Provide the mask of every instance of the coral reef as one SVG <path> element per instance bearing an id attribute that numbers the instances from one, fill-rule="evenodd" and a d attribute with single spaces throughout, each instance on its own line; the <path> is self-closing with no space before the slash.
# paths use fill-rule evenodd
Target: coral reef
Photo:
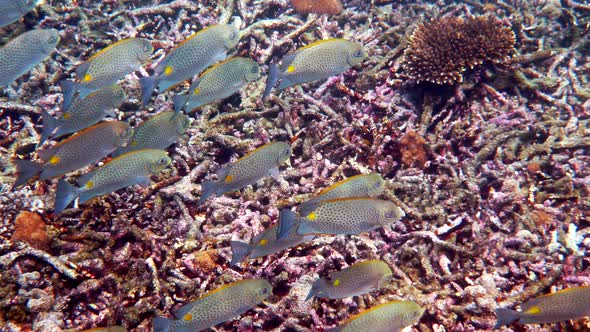
<path id="1" fill-rule="evenodd" d="M 241 319 L 219 325 L 216 330 L 325 331 L 364 309 L 395 299 L 413 300 L 427 309 L 414 331 L 489 331 L 494 324 L 496 307 L 512 307 L 533 297 L 570 286 L 590 284 L 590 157 L 590 118 L 589 5 L 574 1 L 524 0 L 451 2 L 346 0 L 340 16 L 298 15 L 287 1 L 234 0 L 208 1 L 142 1 L 50 0 L 2 31 L 2 43 L 33 27 L 59 29 L 62 40 L 53 56 L 0 94 L 0 326 L 7 331 L 59 331 L 63 329 L 121 325 L 133 331 L 150 331 L 152 317 L 164 315 L 222 284 L 246 278 L 266 278 L 275 290 L 265 304 L 247 312 Z M 10 158 L 32 157 L 41 132 L 41 109 L 55 116 L 63 97 L 57 82 L 70 74 L 73 66 L 113 41 L 132 36 L 153 40 L 156 51 L 153 63 L 193 32 L 211 24 L 231 22 L 235 15 L 243 34 L 234 54 L 249 57 L 261 64 L 262 77 L 223 102 L 203 107 L 195 113 L 192 127 L 168 150 L 174 165 L 149 188 L 129 187 L 55 216 L 52 208 L 57 180 L 38 182 L 10 191 L 15 172 Z M 322 189 L 348 176 L 378 171 L 388 182 L 384 197 L 403 208 L 407 216 L 390 228 L 355 236 L 322 236 L 287 251 L 245 262 L 232 270 L 230 240 L 248 241 L 277 220 L 280 208 L 298 205 Z M 472 79 L 450 88 L 424 88 L 399 77 L 409 34 L 418 22 L 445 17 L 467 18 L 476 15 L 492 15 L 514 30 L 517 42 L 510 69 L 482 66 Z M 325 81 L 289 88 L 271 96 L 265 105 L 260 100 L 268 64 L 303 45 L 329 37 L 342 37 L 364 43 L 370 56 L 363 64 Z M 292 139 L 292 164 L 281 172 L 280 179 L 266 178 L 254 186 L 197 204 L 203 180 L 222 166 L 269 141 Z M 317 276 L 369 259 L 382 259 L 390 265 L 395 278 L 383 288 L 364 296 L 340 300 L 303 301 Z M 144 109 L 137 77 L 149 75 L 150 67 L 119 82 L 129 97 L 117 113 L 119 119 L 135 126 L 159 111 L 173 109 L 169 94 L 160 94 Z M 37 248 L 24 241 L 12 241 L 16 217 L 24 211 L 37 213 L 48 227 L 49 248 Z M 427 142 L 425 167 L 406 167 L 402 162 L 401 139 L 413 131 Z M 519 331 L 585 331 L 588 320 L 518 327 Z"/>
<path id="2" fill-rule="evenodd" d="M 290 0 L 291 4 L 297 13 L 306 14 L 312 13 L 319 14 L 327 14 L 334 15 L 339 14 L 343 11 L 343 6 L 340 0 L 317 0 L 313 1 L 309 0 Z"/>
<path id="3" fill-rule="evenodd" d="M 409 79 L 419 82 L 423 81 L 439 84 L 451 84 L 463 82 L 465 70 L 471 69 L 485 62 L 496 63 L 506 63 L 514 50 L 515 38 L 514 32 L 509 28 L 502 25 L 502 21 L 490 15 L 464 18 L 460 17 L 447 17 L 437 18 L 425 23 L 420 23 L 409 39 L 409 44 L 404 53 L 403 70 Z"/>

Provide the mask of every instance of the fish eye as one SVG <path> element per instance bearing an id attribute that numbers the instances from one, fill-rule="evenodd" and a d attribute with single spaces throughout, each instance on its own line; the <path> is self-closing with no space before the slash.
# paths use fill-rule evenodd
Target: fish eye
<path id="1" fill-rule="evenodd" d="M 268 288 L 262 288 L 261 290 L 261 294 L 264 295 L 268 294 L 269 292 Z"/>
<path id="2" fill-rule="evenodd" d="M 389 211 L 385 213 L 385 217 L 388 218 L 396 218 L 396 214 L 397 215 L 395 211 Z"/>
<path id="3" fill-rule="evenodd" d="M 231 41 L 232 40 L 233 40 L 237 38 L 238 36 L 238 32 L 234 31 L 233 30 L 229 37 Z"/>
<path id="4" fill-rule="evenodd" d="M 48 42 L 50 43 L 54 43 L 58 41 L 59 37 L 57 34 L 51 34 L 49 37 Z"/>
<path id="5" fill-rule="evenodd" d="M 150 52 L 152 48 L 152 47 L 151 43 L 147 42 L 146 42 L 143 47 L 142 50 L 145 52 Z"/>
<path id="6" fill-rule="evenodd" d="M 161 165 L 165 165 L 167 162 L 167 158 L 163 157 L 159 159 L 158 162 Z"/>
<path id="7" fill-rule="evenodd" d="M 258 73 L 259 69 L 259 66 L 256 64 L 252 66 L 251 69 L 251 73 L 255 74 Z"/>
<path id="8" fill-rule="evenodd" d="M 363 53 L 362 49 L 360 49 L 356 51 L 353 54 L 353 56 L 358 58 L 363 57 Z"/>

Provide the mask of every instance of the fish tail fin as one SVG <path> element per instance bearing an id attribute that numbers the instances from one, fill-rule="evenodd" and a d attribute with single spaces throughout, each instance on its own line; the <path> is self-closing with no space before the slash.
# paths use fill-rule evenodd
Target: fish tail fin
<path id="1" fill-rule="evenodd" d="M 202 204 L 203 203 L 211 196 L 217 191 L 217 182 L 215 181 L 207 180 L 202 183 L 202 192 L 201 197 L 198 203 L 198 204 Z"/>
<path id="2" fill-rule="evenodd" d="M 278 80 L 279 78 L 279 70 L 276 64 L 272 63 L 269 66 L 269 70 L 266 82 L 266 84 L 262 99 L 263 101 L 267 100 L 274 86 Z"/>
<path id="3" fill-rule="evenodd" d="M 142 94 L 142 104 L 143 106 L 147 105 L 154 91 L 157 80 L 157 76 L 147 76 L 149 77 L 144 77 L 140 78 L 140 82 Z"/>
<path id="4" fill-rule="evenodd" d="M 318 294 L 322 287 L 324 283 L 322 279 L 320 278 L 313 283 L 311 288 L 308 294 L 305 299 L 305 301 L 307 301 Z"/>
<path id="5" fill-rule="evenodd" d="M 52 134 L 59 125 L 60 121 L 52 116 L 50 114 L 43 110 L 41 115 L 42 119 L 42 123 L 43 127 L 42 132 L 39 143 L 38 142 L 37 147 L 41 147 L 44 143 Z"/>
<path id="6" fill-rule="evenodd" d="M 497 310 L 496 308 L 497 321 L 496 326 L 495 324 L 494 329 L 497 329 L 504 325 L 510 324 L 511 323 L 519 319 L 520 317 L 518 312 L 514 310 L 505 308 L 498 308 Z"/>
<path id="7" fill-rule="evenodd" d="M 251 250 L 251 248 L 250 244 L 242 241 L 231 241 L 230 243 L 232 251 L 232 258 L 230 264 L 230 266 L 236 266 L 236 264 L 243 260 L 246 256 L 250 254 Z"/>
<path id="8" fill-rule="evenodd" d="M 155 317 L 153 320 L 153 326 L 154 332 L 171 332 L 172 330 L 172 326 L 173 320 L 171 319 L 166 318 L 162 317 Z"/>
<path id="9" fill-rule="evenodd" d="M 280 211 L 277 232 L 277 240 L 287 237 L 290 231 L 293 227 L 298 227 L 298 220 L 297 216 L 294 212 L 289 209 L 284 209 Z"/>
<path id="10" fill-rule="evenodd" d="M 171 97 L 172 100 L 174 105 L 174 110 L 178 113 L 182 112 L 186 105 L 186 101 L 187 97 L 185 95 L 181 94 L 178 94 Z"/>
<path id="11" fill-rule="evenodd" d="M 57 186 L 56 193 L 55 203 L 54 207 L 54 211 L 56 214 L 60 213 L 69 206 L 72 201 L 78 196 L 78 188 L 63 179 L 60 179 Z"/>
<path id="12" fill-rule="evenodd" d="M 16 170 L 17 174 L 17 178 L 13 186 L 15 188 L 20 186 L 26 184 L 28 180 L 41 172 L 43 167 L 41 164 L 27 160 L 15 160 Z"/>
<path id="13" fill-rule="evenodd" d="M 63 80 L 58 83 L 61 87 L 63 94 L 63 99 L 62 110 L 67 110 L 71 104 L 77 91 L 78 87 L 77 83 L 73 81 L 69 80 Z"/>

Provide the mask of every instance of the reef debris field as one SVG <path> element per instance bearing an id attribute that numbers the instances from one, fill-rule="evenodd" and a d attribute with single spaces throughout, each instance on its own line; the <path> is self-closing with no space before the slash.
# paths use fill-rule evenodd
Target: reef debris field
<path id="1" fill-rule="evenodd" d="M 496 323 L 496 308 L 512 309 L 536 297 L 570 287 L 590 285 L 590 121 L 590 6 L 582 2 L 553 0 L 438 2 L 344 0 L 326 14 L 297 12 L 288 0 L 146 1 L 47 0 L 16 18 L 3 16 L 0 46 L 33 29 L 59 32 L 59 42 L 43 61 L 0 91 L 0 331 L 56 331 L 121 325 L 131 331 L 151 331 L 154 317 L 173 318 L 173 312 L 221 286 L 248 279 L 267 279 L 273 291 L 263 302 L 233 320 L 215 326 L 217 331 L 323 331 L 335 328 L 357 314 L 393 301 L 411 301 L 425 309 L 412 331 L 491 331 Z M 117 83 L 126 97 L 110 116 L 135 128 L 158 113 L 175 111 L 171 96 L 188 90 L 190 81 L 152 95 L 144 107 L 140 78 L 154 76 L 157 64 L 190 35 L 214 24 L 230 24 L 240 29 L 239 41 L 229 52 L 232 56 L 249 58 L 258 64 L 259 75 L 231 96 L 189 112 L 175 143 L 166 149 L 168 168 L 151 174 L 149 186 L 131 186 L 54 213 L 55 195 L 59 177 L 12 188 L 17 176 L 14 159 L 39 160 L 36 148 L 43 134 L 43 116 L 60 117 L 64 94 L 58 82 L 72 79 L 77 66 L 101 50 L 121 40 L 138 37 L 154 46 L 149 62 Z M 379 173 L 385 182 L 379 199 L 390 201 L 403 211 L 400 221 L 357 235 L 320 235 L 280 252 L 232 264 L 232 243 L 249 243 L 265 230 L 277 225 L 281 211 L 296 208 L 335 183 L 359 174 Z M 333 37 L 361 43 L 367 54 L 363 61 L 330 78 L 273 90 L 265 102 L 262 98 L 270 66 L 304 46 Z M 219 180 L 215 173 L 264 144 L 290 141 L 290 163 L 278 163 L 280 171 L 242 189 L 214 195 L 199 205 L 204 181 Z M 316 280 L 367 260 L 381 260 L 391 268 L 391 276 L 368 294 L 342 299 L 316 298 L 304 301 Z M 519 325 L 518 331 L 585 331 L 590 329 L 589 318 L 543 325 Z M 111 157 L 65 176 L 72 183 L 82 175 L 108 164 Z M 495 44 L 473 37 L 493 34 Z M 512 331 L 517 324 L 501 328 Z M 490 50 L 485 55 L 472 50 Z"/>

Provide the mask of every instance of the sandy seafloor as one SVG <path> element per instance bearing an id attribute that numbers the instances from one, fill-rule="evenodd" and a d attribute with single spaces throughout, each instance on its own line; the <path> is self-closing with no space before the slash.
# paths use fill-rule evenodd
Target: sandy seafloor
<path id="1" fill-rule="evenodd" d="M 415 331 L 485 331 L 494 326 L 496 306 L 512 307 L 534 296 L 576 285 L 590 285 L 590 152 L 590 83 L 589 5 L 568 0 L 483 2 L 344 0 L 345 12 L 333 17 L 295 14 L 287 0 L 155 1 L 48 1 L 18 22 L 0 30 L 1 44 L 33 27 L 58 28 L 62 40 L 53 56 L 0 94 L 0 330 L 5 331 L 55 331 L 121 324 L 133 331 L 150 331 L 153 316 L 166 314 L 221 284 L 250 277 L 267 278 L 275 289 L 269 300 L 236 320 L 216 327 L 217 331 L 324 331 L 353 314 L 390 299 L 412 299 L 427 308 Z M 154 40 L 156 60 L 192 33 L 208 25 L 231 20 L 239 16 L 244 34 L 235 52 L 264 64 L 262 78 L 229 99 L 197 110 L 192 127 L 169 151 L 173 159 L 171 170 L 156 178 L 150 189 L 128 188 L 55 216 L 52 212 L 56 180 L 33 183 L 11 191 L 14 170 L 11 158 L 30 158 L 41 131 L 40 110 L 57 113 L 63 96 L 57 82 L 70 75 L 73 66 L 118 39 L 135 36 Z M 349 175 L 378 171 L 389 181 L 385 197 L 400 205 L 408 215 L 392 227 L 357 236 L 323 236 L 291 250 L 229 268 L 231 239 L 249 240 L 277 220 L 279 208 L 295 206 L 315 192 Z M 498 80 L 503 71 L 489 66 L 473 71 L 461 86 L 439 90 L 414 84 L 397 76 L 406 39 L 419 21 L 436 17 L 487 14 L 495 15 L 512 26 L 517 38 L 516 54 L 524 57 L 508 71 L 520 71 L 527 80 Z M 265 106 L 260 100 L 268 64 L 300 46 L 327 37 L 341 37 L 366 43 L 369 59 L 339 77 L 276 92 Z M 197 205 L 203 179 L 226 163 L 271 140 L 290 140 L 294 135 L 292 166 L 283 166 L 279 182 L 269 177 L 257 185 Z M 356 261 L 381 258 L 391 265 L 395 277 L 383 288 L 363 296 L 341 300 L 303 301 L 312 281 L 329 271 L 341 269 Z M 129 96 L 117 116 L 135 125 L 156 112 L 170 109 L 169 94 L 161 94 L 145 108 L 140 108 L 138 76 L 146 75 L 146 71 L 129 75 L 121 84 Z M 36 212 L 47 226 L 34 230 L 31 243 L 12 241 L 16 216 L 23 211 Z M 588 331 L 590 319 L 549 325 L 509 326 L 506 331 Z M 425 154 L 425 164 L 404 165 L 402 154 Z M 410 132 L 418 133 L 407 142 L 400 139 Z"/>

